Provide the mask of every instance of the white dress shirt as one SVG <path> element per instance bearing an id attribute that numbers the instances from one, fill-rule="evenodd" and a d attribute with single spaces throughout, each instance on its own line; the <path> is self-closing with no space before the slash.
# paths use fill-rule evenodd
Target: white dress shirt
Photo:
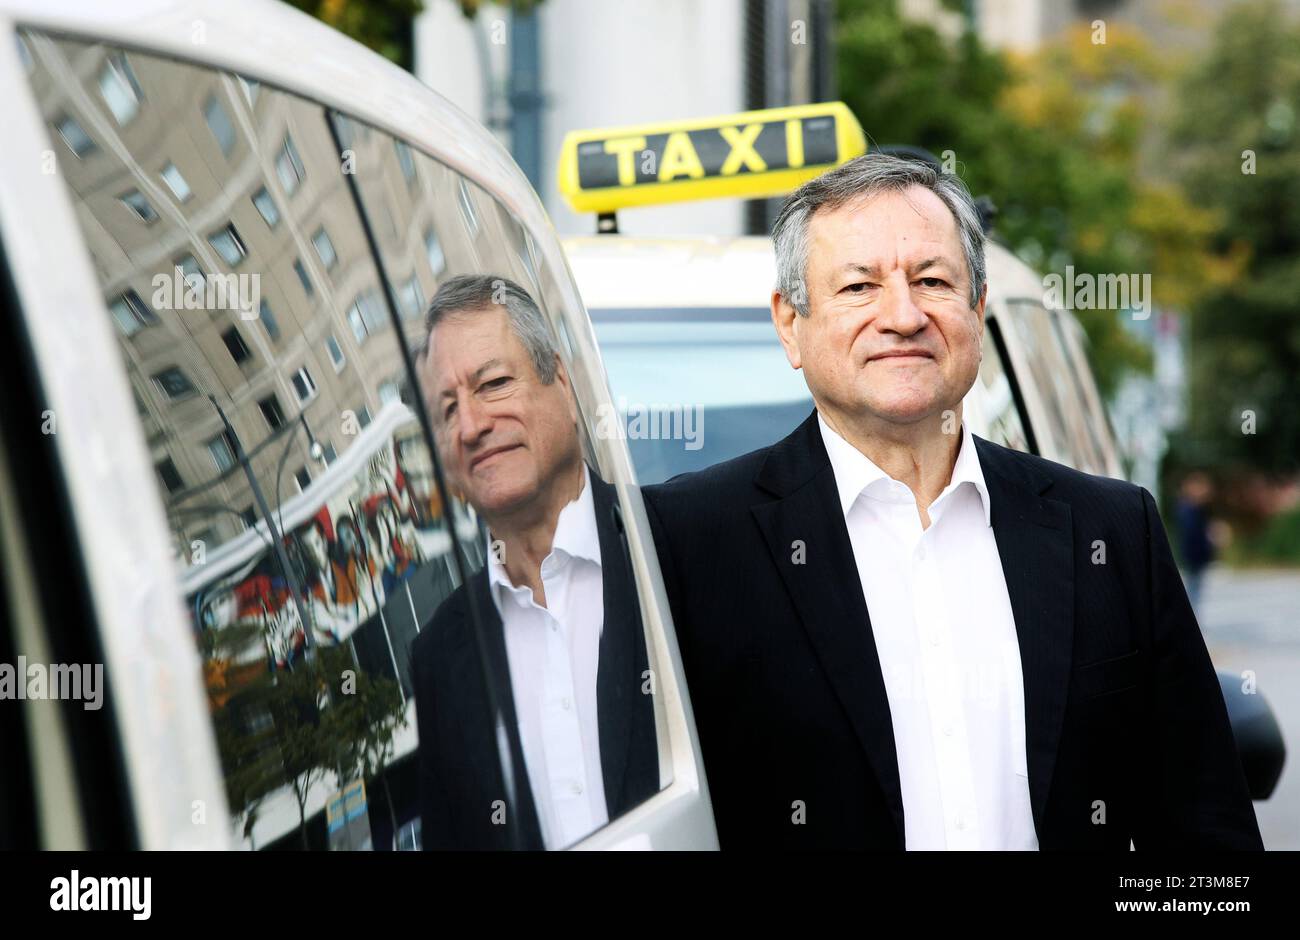
<path id="1" fill-rule="evenodd" d="M 895 741 L 905 820 L 906 849 L 1037 850 L 1028 784 L 1022 674 L 1016 630 L 991 519 L 989 496 L 972 437 L 964 425 L 951 481 L 929 508 L 930 526 L 923 530 L 914 494 L 905 483 L 892 479 L 817 416 L 831 463 L 856 562 L 885 683 Z"/>
<path id="2" fill-rule="evenodd" d="M 492 595 L 503 622 L 513 695 L 526 769 L 546 848 L 565 848 L 608 822 L 601 764 L 597 704 L 597 681 L 600 639 L 603 627 L 603 585 L 600 548 L 589 471 L 585 469 L 581 495 L 563 508 L 558 518 L 551 551 L 540 566 L 547 606 L 536 605 L 528 586 L 515 587 L 489 544 L 488 569 Z"/>

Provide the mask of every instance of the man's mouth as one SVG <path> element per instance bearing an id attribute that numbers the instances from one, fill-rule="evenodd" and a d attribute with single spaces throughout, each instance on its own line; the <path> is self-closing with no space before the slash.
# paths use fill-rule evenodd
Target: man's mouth
<path id="1" fill-rule="evenodd" d="M 869 362 L 899 360 L 906 362 L 912 362 L 923 359 L 929 360 L 934 358 L 932 354 L 925 350 L 919 349 L 897 349 L 877 354 L 869 358 Z"/>
<path id="2" fill-rule="evenodd" d="M 484 463 L 500 455 L 516 449 L 522 445 L 512 444 L 492 448 L 477 455 L 471 461 L 469 469 L 472 471 L 476 469 Z"/>

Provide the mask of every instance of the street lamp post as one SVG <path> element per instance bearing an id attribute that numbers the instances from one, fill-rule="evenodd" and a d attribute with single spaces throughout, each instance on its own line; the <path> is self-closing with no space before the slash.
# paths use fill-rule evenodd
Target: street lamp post
<path id="1" fill-rule="evenodd" d="M 279 564 L 284 572 L 304 634 L 305 654 L 310 661 L 314 656 L 315 644 L 311 634 L 311 626 L 303 607 L 298 579 L 285 550 L 281 534 L 237 434 L 214 396 L 209 393 L 208 398 L 220 417 L 231 444 L 248 481 L 262 517 L 266 521 Z"/>

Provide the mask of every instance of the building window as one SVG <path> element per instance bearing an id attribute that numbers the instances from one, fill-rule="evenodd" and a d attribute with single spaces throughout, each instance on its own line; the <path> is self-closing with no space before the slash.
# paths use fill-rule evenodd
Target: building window
<path id="1" fill-rule="evenodd" d="M 236 461 L 233 443 L 228 432 L 224 431 L 207 442 L 207 446 L 219 473 L 223 473 L 234 467 Z"/>
<path id="2" fill-rule="evenodd" d="M 400 307 L 404 318 L 409 319 L 417 318 L 422 314 L 424 303 L 424 297 L 418 277 L 414 275 L 400 286 L 398 292 Z"/>
<path id="3" fill-rule="evenodd" d="M 236 364 L 242 365 L 251 358 L 251 354 L 243 340 L 237 328 L 232 326 L 222 334 L 223 341 Z"/>
<path id="4" fill-rule="evenodd" d="M 293 386 L 298 397 L 301 402 L 305 402 L 311 399 L 316 393 L 316 386 L 309 373 L 306 367 L 302 367 L 294 375 L 292 381 Z"/>
<path id="5" fill-rule="evenodd" d="M 165 458 L 154 465 L 159 477 L 169 494 L 174 494 L 186 488 L 184 482 L 171 458 Z"/>
<path id="6" fill-rule="evenodd" d="M 328 270 L 333 268 L 338 260 L 333 244 L 322 226 L 312 237 L 312 242 L 322 262 Z"/>
<path id="7" fill-rule="evenodd" d="M 169 162 L 161 170 L 161 177 L 171 190 L 178 201 L 183 203 L 190 198 L 192 192 L 186 181 L 174 163 Z"/>
<path id="8" fill-rule="evenodd" d="M 171 367 L 151 376 L 154 382 L 169 399 L 176 400 L 195 394 L 196 390 L 184 372 L 179 367 Z"/>
<path id="9" fill-rule="evenodd" d="M 311 477 L 308 469 L 304 466 L 295 473 L 295 477 L 299 490 L 303 491 L 307 489 L 311 481 Z"/>
<path id="10" fill-rule="evenodd" d="M 286 421 L 282 410 L 275 395 L 273 394 L 263 399 L 259 400 L 258 405 L 261 412 L 268 425 L 273 431 L 285 426 Z"/>
<path id="11" fill-rule="evenodd" d="M 360 428 L 364 429 L 366 427 L 371 423 L 371 416 L 367 406 L 363 406 L 356 410 L 357 417 Z"/>
<path id="12" fill-rule="evenodd" d="M 305 170 L 291 137 L 287 134 L 276 161 L 276 168 L 278 177 L 283 188 L 288 195 L 293 195 L 305 177 Z"/>
<path id="13" fill-rule="evenodd" d="M 119 327 L 126 336 L 132 336 L 141 329 L 159 322 L 153 312 L 134 290 L 129 289 L 110 303 L 110 310 Z"/>
<path id="14" fill-rule="evenodd" d="M 364 343 L 368 336 L 378 331 L 383 323 L 383 312 L 377 296 L 373 290 L 367 290 L 360 295 L 349 309 L 347 316 L 348 321 L 358 344 Z"/>
<path id="15" fill-rule="evenodd" d="M 534 245 L 530 235 L 525 232 L 523 242 L 519 252 L 519 257 L 527 271 L 533 285 L 538 285 L 540 282 L 537 276 L 534 260 Z"/>
<path id="16" fill-rule="evenodd" d="M 124 54 L 116 52 L 107 59 L 99 77 L 99 87 L 106 103 L 119 125 L 126 125 L 138 112 L 142 94 L 140 87 Z"/>
<path id="17" fill-rule="evenodd" d="M 416 167 L 410 147 L 403 141 L 395 140 L 394 145 L 400 167 L 404 178 L 409 185 L 416 180 Z"/>
<path id="18" fill-rule="evenodd" d="M 332 443 L 328 443 L 323 446 L 322 453 L 322 458 L 327 466 L 333 463 L 337 458 L 336 449 Z"/>
<path id="19" fill-rule="evenodd" d="M 307 296 L 310 297 L 314 294 L 314 289 L 304 266 L 300 258 L 294 260 L 293 265 L 294 269 Z"/>
<path id="20" fill-rule="evenodd" d="M 231 267 L 237 266 L 248 253 L 234 226 L 230 223 L 208 236 L 208 240 L 211 245 Z"/>
<path id="21" fill-rule="evenodd" d="M 260 303 L 260 309 L 259 316 L 268 337 L 273 342 L 278 340 L 280 335 L 278 324 L 267 301 L 263 298 Z"/>
<path id="22" fill-rule="evenodd" d="M 326 337 L 325 345 L 331 361 L 337 372 L 342 370 L 345 364 L 346 360 L 340 346 L 335 337 L 331 334 Z"/>
<path id="23" fill-rule="evenodd" d="M 260 89 L 260 82 L 245 77 L 241 75 L 236 75 L 242 90 L 250 108 L 255 105 Z"/>
<path id="24" fill-rule="evenodd" d="M 368 337 L 368 333 L 358 308 L 354 305 L 349 311 L 347 316 L 350 327 L 358 344 L 363 344 Z"/>
<path id="25" fill-rule="evenodd" d="M 445 255 L 433 227 L 424 232 L 424 244 L 427 258 L 431 271 L 435 278 L 442 273 L 446 265 Z"/>
<path id="26" fill-rule="evenodd" d="M 118 196 L 118 198 L 139 220 L 147 224 L 156 221 L 158 217 L 152 206 L 138 189 L 133 189 Z"/>
<path id="27" fill-rule="evenodd" d="M 396 851 L 420 851 L 422 847 L 422 820 L 417 816 L 415 819 L 402 825 L 398 831 L 396 841 Z"/>
<path id="28" fill-rule="evenodd" d="M 278 223 L 280 216 L 277 206 L 264 185 L 258 192 L 253 195 L 252 199 L 261 216 L 270 228 L 274 228 Z"/>
<path id="29" fill-rule="evenodd" d="M 472 235 L 478 234 L 479 222 L 467 181 L 461 179 L 458 184 L 459 205 L 468 231 Z"/>
<path id="30" fill-rule="evenodd" d="M 337 131 L 342 150 L 348 150 L 352 149 L 356 138 L 355 127 L 354 123 L 344 115 L 338 114 L 332 115 L 334 125 Z"/>
<path id="31" fill-rule="evenodd" d="M 252 529 L 256 527 L 258 520 L 253 504 L 239 512 L 240 517 L 244 525 L 248 529 Z"/>
<path id="32" fill-rule="evenodd" d="M 30 74 L 34 69 L 34 61 L 27 43 L 20 34 L 15 34 L 20 59 L 26 72 Z"/>
<path id="33" fill-rule="evenodd" d="M 205 119 L 210 130 L 224 155 L 229 155 L 235 142 L 235 131 L 226 112 L 215 95 L 210 95 L 206 101 L 203 110 Z"/>
<path id="34" fill-rule="evenodd" d="M 205 276 L 193 254 L 187 254 L 172 260 L 173 269 L 179 269 L 187 286 L 196 289 L 202 289 Z"/>
<path id="35" fill-rule="evenodd" d="M 69 148 L 79 159 L 94 150 L 96 145 L 79 123 L 73 118 L 65 116 L 56 121 L 56 127 L 60 135 Z"/>

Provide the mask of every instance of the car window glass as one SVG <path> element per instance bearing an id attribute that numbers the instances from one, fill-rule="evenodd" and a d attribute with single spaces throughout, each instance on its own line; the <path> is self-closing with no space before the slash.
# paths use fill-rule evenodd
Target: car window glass
<path id="1" fill-rule="evenodd" d="M 1044 420 L 1035 424 L 1035 433 L 1042 454 L 1076 467 L 1085 456 L 1080 447 L 1080 436 L 1087 433 L 1080 427 L 1079 415 L 1066 379 L 1068 367 L 1051 327 L 1047 312 L 1037 301 L 1012 300 L 1007 302 L 1009 322 L 1024 350 L 1027 373 L 1021 381 L 1032 385 L 1033 395 L 1044 409 Z"/>
<path id="2" fill-rule="evenodd" d="M 618 813 L 654 792 L 660 783 L 653 713 L 646 733 L 641 664 L 645 657 L 637 590 L 613 541 L 600 560 L 622 579 L 611 589 L 589 574 L 573 605 L 601 597 L 612 616 L 584 620 L 586 660 L 568 664 L 563 640 L 540 632 L 508 644 L 485 573 L 492 542 L 473 485 L 447 487 L 414 358 L 424 344 L 426 307 L 448 281 L 471 274 L 509 281 L 530 297 L 545 293 L 547 278 L 517 223 L 483 190 L 413 148 L 303 99 L 242 78 L 132 51 L 27 32 L 34 63 L 30 78 L 96 274 L 132 392 L 174 545 L 179 594 L 195 631 L 237 841 L 249 848 L 562 848 L 604 822 L 591 790 L 613 794 Z M 592 422 L 576 410 L 549 416 L 590 458 Z M 514 673 L 543 676 L 516 715 L 510 663 L 528 663 Z M 565 334 L 544 302 L 541 311 L 563 352 Z M 566 545 L 578 560 L 587 546 L 581 527 Z M 620 722 L 588 721 L 599 700 Z M 470 412 L 499 403 L 494 389 L 469 404 Z M 615 660 L 605 657 L 606 637 L 620 638 Z M 557 438 L 544 430 L 534 438 L 544 450 Z M 525 480 L 524 497 L 541 486 Z"/>
<path id="3" fill-rule="evenodd" d="M 984 421 L 989 439 L 1004 446 L 1027 452 L 1030 448 L 1010 377 L 995 335 L 1000 324 L 990 322 L 984 333 L 983 352 L 978 375 L 977 386 L 981 393 L 979 403 L 984 415 Z"/>
<path id="4" fill-rule="evenodd" d="M 335 125 L 386 276 L 398 289 L 398 305 L 420 330 L 406 333 L 419 368 L 421 393 L 453 491 L 463 496 L 478 527 L 483 563 L 472 573 L 465 599 L 475 598 L 484 623 L 481 641 L 492 678 L 507 768 L 525 848 L 560 848 L 573 844 L 654 794 L 667 776 L 659 767 L 654 698 L 640 603 L 614 489 L 601 475 L 593 443 L 600 434 L 617 433 L 613 415 L 599 416 L 581 403 L 573 382 L 573 347 L 554 272 L 540 264 L 530 238 L 507 209 L 482 188 L 411 145 L 338 114 Z M 456 646 L 470 641 L 459 617 L 460 595 L 439 610 L 417 650 L 414 670 L 424 720 L 431 724 L 424 768 L 453 811 L 478 798 L 466 788 L 475 770 L 458 771 L 448 737 L 459 733 L 442 703 L 471 685 L 457 671 Z M 425 840 L 462 847 L 482 837 L 460 822 L 431 810 Z"/>
<path id="5" fill-rule="evenodd" d="M 681 473 L 699 470 L 770 444 L 774 428 L 798 426 L 811 412 L 814 406 L 801 373 L 789 367 L 772 326 L 768 308 L 683 307 L 679 308 L 593 308 L 590 312 L 616 404 L 627 432 L 628 444 L 641 484 L 660 483 Z"/>
<path id="6" fill-rule="evenodd" d="M 436 484 L 434 459 L 406 396 L 402 332 L 417 335 L 419 316 L 393 323 L 352 192 L 342 172 L 326 112 L 318 105 L 266 87 L 251 96 L 241 78 L 135 52 L 30 33 L 33 89 L 51 127 L 51 145 L 85 239 L 135 402 L 174 545 L 179 594 L 195 630 L 236 840 L 251 849 L 419 847 L 416 713 L 409 667 L 411 643 L 459 581 L 450 523 L 457 510 Z M 481 550 L 475 539 L 465 539 L 469 564 Z M 71 121 L 85 134 L 70 140 L 61 129 Z"/>

